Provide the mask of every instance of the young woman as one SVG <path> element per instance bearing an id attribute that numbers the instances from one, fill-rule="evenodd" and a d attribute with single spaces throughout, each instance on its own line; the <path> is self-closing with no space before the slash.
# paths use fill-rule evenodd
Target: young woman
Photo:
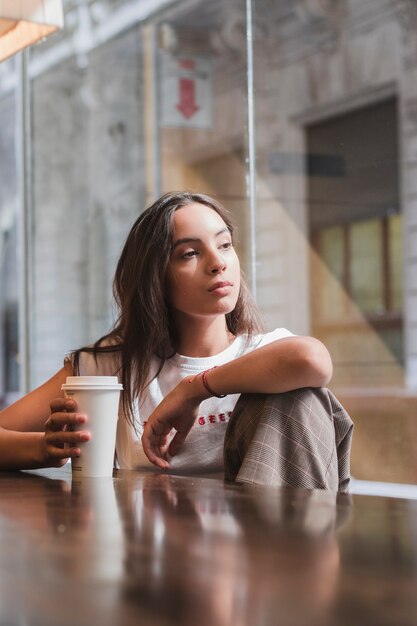
<path id="1" fill-rule="evenodd" d="M 67 375 L 118 375 L 124 389 L 117 434 L 116 455 L 118 467 L 135 469 L 154 464 L 164 470 L 193 473 L 226 470 L 226 476 L 233 479 L 311 487 L 341 488 L 340 469 L 337 464 L 338 447 L 343 439 L 345 464 L 349 452 L 351 427 L 338 434 L 329 397 L 317 399 L 311 388 L 323 388 L 331 379 L 332 365 L 329 353 L 321 342 L 310 337 L 293 336 L 286 328 L 263 334 L 259 315 L 241 276 L 239 261 L 233 246 L 233 228 L 227 212 L 218 202 L 205 195 L 181 192 L 166 194 L 145 211 L 134 224 L 124 246 L 115 274 L 114 292 L 120 315 L 113 329 L 93 346 L 80 349 L 65 360 L 64 366 L 54 377 L 0 414 L 0 470 L 64 465 L 67 458 L 80 455 L 80 447 L 90 439 L 87 417 L 79 414 L 73 401 L 64 399 L 60 388 Z M 294 416 L 279 417 L 285 393 L 310 387 L 308 398 L 289 399 Z M 258 459 L 253 456 L 259 445 L 259 434 L 267 446 Z M 257 464 L 265 468 L 260 478 L 253 470 Z M 242 460 L 251 467 L 240 475 Z M 82 424 L 84 429 L 73 433 L 73 426 Z M 272 464 L 263 461 L 270 456 L 273 448 Z M 265 427 L 274 434 L 263 433 Z"/>

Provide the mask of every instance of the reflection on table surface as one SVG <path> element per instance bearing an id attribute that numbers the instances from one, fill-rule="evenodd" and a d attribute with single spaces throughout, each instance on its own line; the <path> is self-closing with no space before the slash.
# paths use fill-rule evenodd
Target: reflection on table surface
<path id="1" fill-rule="evenodd" d="M 135 624 L 221 626 L 225 625 L 250 626 L 276 624 L 300 626 L 317 624 L 403 626 L 417 623 L 417 501 L 331 494 L 327 492 L 228 485 L 219 479 L 170 476 L 161 474 L 118 471 L 114 479 L 92 479 L 81 482 L 72 481 L 68 469 L 0 474 L 0 626 L 125 625 Z"/>

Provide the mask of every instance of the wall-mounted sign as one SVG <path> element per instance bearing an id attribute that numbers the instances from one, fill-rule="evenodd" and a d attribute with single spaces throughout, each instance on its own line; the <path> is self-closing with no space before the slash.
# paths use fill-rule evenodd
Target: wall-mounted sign
<path id="1" fill-rule="evenodd" d="M 212 127 L 212 63 L 210 58 L 189 54 L 170 54 L 165 52 L 160 54 L 160 122 L 162 126 L 173 127 L 195 128 L 208 129 Z"/>

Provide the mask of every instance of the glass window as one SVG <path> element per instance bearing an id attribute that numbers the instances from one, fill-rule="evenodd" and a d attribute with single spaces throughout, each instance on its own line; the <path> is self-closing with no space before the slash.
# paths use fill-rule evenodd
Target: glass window
<path id="1" fill-rule="evenodd" d="M 416 261 L 417 229 L 415 155 L 416 138 L 415 63 L 410 51 L 415 49 L 417 27 L 411 7 L 402 2 L 378 3 L 252 0 L 257 192 L 256 196 L 258 300 L 270 327 L 286 326 L 298 334 L 313 334 L 327 345 L 334 360 L 334 376 L 331 386 L 356 419 L 352 471 L 356 477 L 417 482 L 417 475 L 411 460 L 417 453 L 412 437 L 413 419 L 406 407 L 406 387 L 417 389 L 417 337 L 413 326 L 417 268 Z M 379 451 L 393 445 L 386 426 L 395 422 L 397 455 L 394 451 L 386 467 Z"/>
<path id="2" fill-rule="evenodd" d="M 73 3 L 66 4 L 65 31 L 31 50 L 32 147 L 33 165 L 33 276 L 31 385 L 36 386 L 61 367 L 65 355 L 68 351 L 95 340 L 107 332 L 113 321 L 112 298 L 112 280 L 117 259 L 127 232 L 146 203 L 147 165 L 146 161 L 144 99 L 146 86 L 142 31 L 134 20 L 122 29 L 116 18 L 124 8 L 126 17 L 132 10 L 131 2 L 118 2 L 116 6 L 102 6 Z M 53 50 L 63 54 L 54 57 Z"/>
<path id="3" fill-rule="evenodd" d="M 120 248 L 129 227 L 143 207 L 165 190 L 189 188 L 215 195 L 232 211 L 239 233 L 239 252 L 246 275 L 251 278 L 268 328 L 287 327 L 296 334 L 313 334 L 328 346 L 334 361 L 333 389 L 355 418 L 353 473 L 360 478 L 415 482 L 414 412 L 409 409 L 417 390 L 417 104 L 415 84 L 417 28 L 413 3 L 297 0 L 228 0 L 133 3 L 127 0 L 66 4 L 66 28 L 30 51 L 32 131 L 30 147 L 33 169 L 29 194 L 32 199 L 31 386 L 39 384 L 60 366 L 65 352 L 105 334 L 112 322 L 111 281 Z M 0 67 L 0 147 L 3 165 L 0 174 L 0 302 L 2 349 L 0 388 L 2 401 L 19 383 L 17 324 L 20 306 L 16 275 L 16 217 L 17 187 L 14 133 L 16 106 L 8 62 Z M 387 464 L 382 459 L 381 450 L 391 447 L 396 440 Z"/>
<path id="4" fill-rule="evenodd" d="M 59 368 L 66 351 L 95 340 L 107 331 L 112 322 L 111 282 L 122 242 L 135 218 L 148 202 L 163 192 L 172 189 L 194 189 L 215 195 L 233 211 L 239 228 L 239 246 L 244 267 L 247 254 L 246 144 L 247 94 L 244 2 L 228 3 L 218 0 L 210 3 L 177 3 L 145 24 L 139 22 L 130 2 L 113 3 L 100 13 L 97 6 L 67 4 L 65 30 L 31 51 L 31 70 L 33 182 L 33 221 L 35 225 L 33 244 L 32 386 L 37 385 Z M 111 30 L 123 10 L 124 27 L 118 32 Z M 62 50 L 62 57 L 55 60 L 50 51 Z M 106 24 L 105 35 L 95 36 Z"/>

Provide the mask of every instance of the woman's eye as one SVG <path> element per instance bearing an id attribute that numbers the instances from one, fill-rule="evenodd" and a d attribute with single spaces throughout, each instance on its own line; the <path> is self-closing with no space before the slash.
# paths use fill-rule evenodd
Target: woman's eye
<path id="1" fill-rule="evenodd" d="M 225 250 L 229 249 L 233 246 L 232 242 L 226 242 L 222 244 L 221 244 L 220 248 Z"/>
<path id="2" fill-rule="evenodd" d="M 181 258 L 186 259 L 191 258 L 197 255 L 197 251 L 195 250 L 191 250 L 186 252 L 181 256 Z"/>

